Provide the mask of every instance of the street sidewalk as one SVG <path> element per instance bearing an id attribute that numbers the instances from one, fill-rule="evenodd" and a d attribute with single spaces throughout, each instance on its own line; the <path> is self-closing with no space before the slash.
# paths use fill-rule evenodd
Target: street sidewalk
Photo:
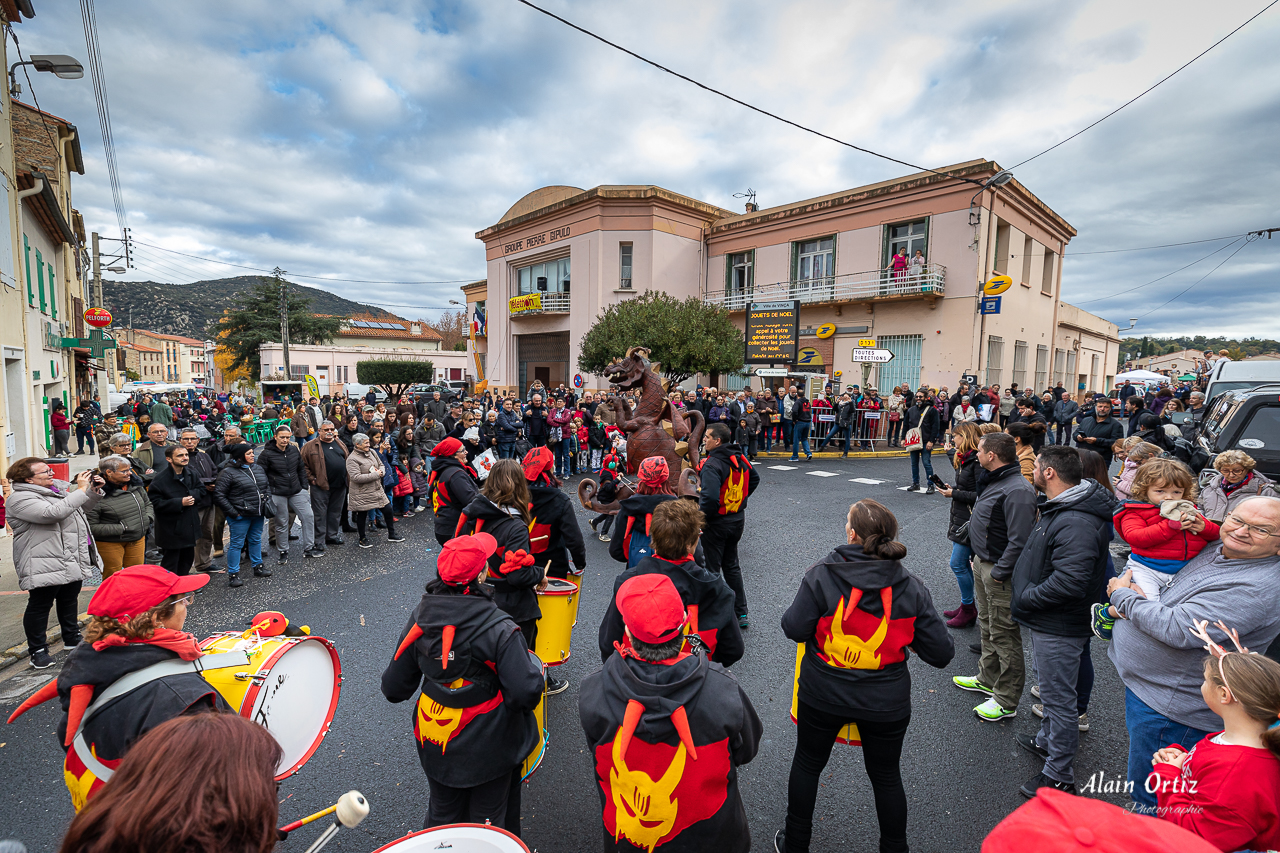
<path id="1" fill-rule="evenodd" d="M 0 533 L 0 667 L 12 664 L 29 656 L 21 619 L 27 603 L 27 593 L 20 590 L 12 556 L 13 537 L 7 529 Z M 70 469 L 72 478 L 80 472 L 97 466 L 98 456 L 94 453 L 70 457 Z M 84 611 L 99 581 L 97 576 L 85 583 L 80 598 L 81 620 L 88 619 Z M 61 641 L 55 614 L 50 612 L 50 643 L 52 652 L 55 644 L 60 645 Z"/>

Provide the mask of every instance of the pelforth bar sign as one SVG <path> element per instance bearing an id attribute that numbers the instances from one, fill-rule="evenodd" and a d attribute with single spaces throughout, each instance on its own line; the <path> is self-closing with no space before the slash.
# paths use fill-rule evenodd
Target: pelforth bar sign
<path id="1" fill-rule="evenodd" d="M 750 303 L 746 310 L 745 353 L 745 364 L 792 364 L 798 360 L 800 300 L 779 301 Z"/>

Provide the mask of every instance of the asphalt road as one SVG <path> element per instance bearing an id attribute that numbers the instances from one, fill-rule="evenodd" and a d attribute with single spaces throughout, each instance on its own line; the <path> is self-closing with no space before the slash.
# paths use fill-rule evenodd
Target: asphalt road
<path id="1" fill-rule="evenodd" d="M 309 763 L 280 786 L 282 823 L 319 810 L 353 787 L 367 795 L 373 811 L 359 829 L 341 831 L 326 849 L 366 853 L 423 826 L 428 789 L 414 750 L 410 703 L 391 705 L 380 695 L 379 680 L 407 618 L 433 568 L 437 548 L 428 514 L 403 523 L 407 543 L 360 550 L 352 544 L 331 547 L 326 559 L 294 562 L 268 579 L 251 579 L 239 591 L 225 588 L 225 575 L 217 575 L 192 608 L 187 625 L 200 638 L 216 631 L 244 628 L 254 612 L 274 608 L 337 644 L 343 667 L 343 691 L 331 732 Z M 959 601 L 946 539 L 947 499 L 899 490 L 911 482 L 907 459 L 816 460 L 779 471 L 762 461 L 760 489 L 750 502 L 742 549 L 752 620 L 744 659 L 732 668 L 765 723 L 764 739 L 758 757 L 739 772 L 755 850 L 772 850 L 772 836 L 785 817 L 787 777 L 794 745 L 794 725 L 788 720 L 795 651 L 778 626 L 804 571 L 843 540 L 843 517 L 851 501 L 874 497 L 896 512 L 909 552 L 904 562 L 927 583 L 940 609 L 954 608 Z M 977 850 L 987 831 L 1023 801 L 1017 787 L 1039 770 L 1040 762 L 1016 746 L 1012 734 L 1037 727 L 1028 691 L 1016 718 L 995 724 L 979 721 L 970 710 L 984 697 L 955 689 L 950 676 L 976 672 L 976 656 L 967 649 L 977 629 L 952 632 L 958 646 L 954 662 L 942 672 L 912 660 L 914 709 L 901 764 L 910 805 L 909 837 L 916 851 Z M 577 715 L 577 686 L 600 665 L 595 637 L 618 566 L 587 528 L 588 513 L 578 508 L 579 520 L 588 537 L 588 562 L 572 658 L 558 673 L 572 682 L 569 690 L 549 699 L 550 747 L 541 767 L 524 787 L 523 838 L 530 848 L 545 853 L 598 850 L 601 830 L 598 794 Z M 0 732 L 0 759 L 8 803 L 0 814 L 0 837 L 20 837 L 33 853 L 53 852 L 73 813 L 62 778 L 62 752 L 54 735 L 57 705 L 49 702 Z M 875 851 L 878 837 L 871 793 L 858 748 L 837 746 L 824 776 L 815 816 L 814 851 Z M 1100 642 L 1092 648 L 1098 676 L 1089 713 L 1093 730 L 1083 735 L 1076 766 L 1078 781 L 1102 770 L 1108 779 L 1123 778 L 1127 743 L 1123 720 L 1123 690 Z M 319 832 L 302 829 L 278 849 L 303 851 Z M 951 469 L 944 457 L 936 457 L 938 474 L 950 481 Z M 0 705 L 5 717 L 21 697 Z M 885 481 L 877 484 L 850 482 L 856 477 Z"/>

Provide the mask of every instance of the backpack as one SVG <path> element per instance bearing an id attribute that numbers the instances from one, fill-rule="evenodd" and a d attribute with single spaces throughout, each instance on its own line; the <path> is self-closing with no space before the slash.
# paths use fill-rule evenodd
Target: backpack
<path id="1" fill-rule="evenodd" d="M 654 554 L 650 536 L 652 513 L 647 513 L 644 517 L 643 530 L 635 530 L 636 516 L 628 517 L 626 529 L 624 533 L 624 550 L 627 555 L 626 567 L 629 569 L 634 567 L 639 561 Z"/>
<path id="2" fill-rule="evenodd" d="M 1171 452 L 1174 457 L 1183 462 L 1197 475 L 1209 465 L 1209 454 L 1204 448 L 1197 444 L 1193 444 L 1182 436 L 1172 440 L 1172 448 Z"/>

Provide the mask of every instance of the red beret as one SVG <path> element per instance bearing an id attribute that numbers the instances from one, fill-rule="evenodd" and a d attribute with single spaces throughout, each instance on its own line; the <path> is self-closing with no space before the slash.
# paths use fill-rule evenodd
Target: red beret
<path id="1" fill-rule="evenodd" d="M 93 616 L 111 618 L 124 622 L 162 603 L 169 597 L 200 589 L 210 581 L 206 574 L 181 576 L 171 573 L 157 565 L 141 564 L 119 570 L 103 581 L 91 599 L 86 612 Z"/>
<path id="2" fill-rule="evenodd" d="M 488 558 L 496 552 L 498 546 L 495 538 L 490 534 L 481 532 L 475 534 L 455 537 L 444 545 L 437 560 L 437 571 L 443 581 L 452 585 L 465 585 L 478 577 L 485 567 Z"/>

